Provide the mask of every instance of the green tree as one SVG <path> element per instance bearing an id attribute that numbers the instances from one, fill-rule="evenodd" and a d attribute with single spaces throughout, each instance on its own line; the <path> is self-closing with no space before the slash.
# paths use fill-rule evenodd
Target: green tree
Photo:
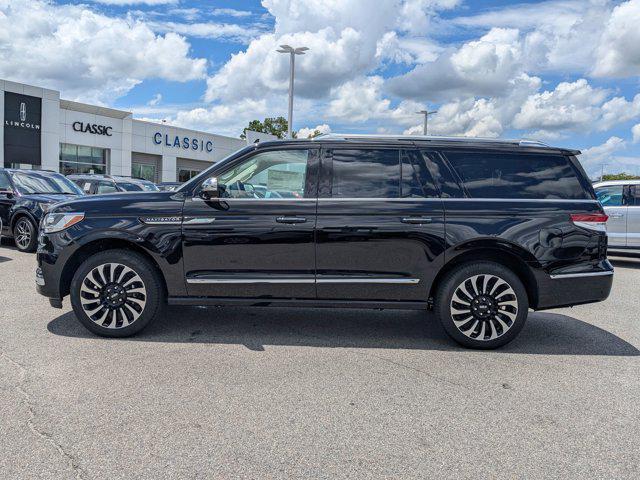
<path id="1" fill-rule="evenodd" d="M 603 181 L 612 180 L 631 180 L 640 179 L 640 177 L 636 175 L 628 174 L 625 172 L 621 172 L 623 173 L 611 174 L 607 174 L 603 175 Z"/>
<path id="2" fill-rule="evenodd" d="M 277 117 L 273 117 L 265 118 L 264 121 L 255 120 L 250 121 L 248 127 L 245 128 L 239 138 L 246 139 L 246 131 L 249 130 L 274 135 L 281 139 L 286 137 L 288 126 L 288 122 L 284 117 L 281 116 Z M 292 137 L 296 138 L 296 134 L 294 132 Z"/>

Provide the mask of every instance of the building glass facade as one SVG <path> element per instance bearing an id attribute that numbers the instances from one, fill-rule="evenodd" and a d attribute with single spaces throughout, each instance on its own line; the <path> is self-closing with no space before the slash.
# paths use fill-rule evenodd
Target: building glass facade
<path id="1" fill-rule="evenodd" d="M 76 174 L 108 174 L 107 155 L 107 149 L 62 143 L 60 146 L 60 166 L 59 170 L 63 175 Z"/>

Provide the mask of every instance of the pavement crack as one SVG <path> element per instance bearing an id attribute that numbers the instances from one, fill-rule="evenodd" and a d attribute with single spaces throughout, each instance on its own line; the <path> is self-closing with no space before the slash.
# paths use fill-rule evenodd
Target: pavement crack
<path id="1" fill-rule="evenodd" d="M 36 413 L 33 400 L 30 395 L 24 387 L 27 377 L 28 372 L 27 367 L 13 359 L 4 352 L 0 352 L 0 357 L 4 358 L 12 365 L 18 369 L 20 373 L 21 379 L 18 384 L 13 385 L 14 390 L 22 397 L 27 408 L 28 415 L 27 424 L 28 427 L 34 435 L 50 445 L 66 460 L 75 474 L 76 479 L 81 480 L 85 478 L 83 469 L 79 465 L 74 456 L 65 450 L 63 446 L 50 434 L 40 428 L 35 421 L 36 419 Z"/>
<path id="2" fill-rule="evenodd" d="M 467 385 L 449 380 L 438 376 L 424 370 L 399 362 L 371 353 L 366 352 L 353 352 L 359 355 L 365 356 L 372 357 L 390 364 L 414 371 L 421 374 L 429 377 L 438 382 L 447 384 L 451 386 L 461 387 L 465 389 L 471 389 Z"/>

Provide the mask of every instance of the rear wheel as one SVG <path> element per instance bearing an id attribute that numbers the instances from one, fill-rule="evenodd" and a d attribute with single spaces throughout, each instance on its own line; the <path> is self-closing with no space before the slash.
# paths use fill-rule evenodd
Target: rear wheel
<path id="1" fill-rule="evenodd" d="M 25 252 L 34 252 L 37 245 L 37 228 L 30 218 L 23 216 L 16 221 L 13 227 L 13 235 L 15 244 L 18 250 Z"/>
<path id="2" fill-rule="evenodd" d="M 435 302 L 436 312 L 445 330 L 452 338 L 465 347 L 484 349 L 496 348 L 505 345 L 514 339 L 524 326 L 528 313 L 528 299 L 526 291 L 518 276 L 502 265 L 491 262 L 481 262 L 474 264 L 465 264 L 448 273 L 440 285 Z"/>
<path id="3" fill-rule="evenodd" d="M 77 317 L 84 326 L 95 334 L 111 337 L 124 337 L 132 335 L 143 329 L 160 314 L 164 301 L 164 292 L 159 275 L 151 264 L 140 254 L 124 250 L 110 250 L 90 256 L 77 270 L 72 280 L 70 293 L 72 306 Z"/>

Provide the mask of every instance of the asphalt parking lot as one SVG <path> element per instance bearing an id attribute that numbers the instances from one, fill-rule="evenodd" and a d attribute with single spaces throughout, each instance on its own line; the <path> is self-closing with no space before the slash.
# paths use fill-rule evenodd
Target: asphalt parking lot
<path id="1" fill-rule="evenodd" d="M 34 289 L 35 256 L 19 253 L 5 242 L 0 250 L 0 478 L 375 478 L 638 478 L 640 465 L 640 259 L 615 259 L 616 273 L 613 294 L 605 303 L 532 314 L 520 337 L 502 350 L 486 352 L 463 350 L 448 340 L 434 318 L 424 312 L 171 307 L 163 318 L 135 338 L 122 340 L 97 338 L 77 324 L 66 299 L 63 311 L 54 309 Z"/>

